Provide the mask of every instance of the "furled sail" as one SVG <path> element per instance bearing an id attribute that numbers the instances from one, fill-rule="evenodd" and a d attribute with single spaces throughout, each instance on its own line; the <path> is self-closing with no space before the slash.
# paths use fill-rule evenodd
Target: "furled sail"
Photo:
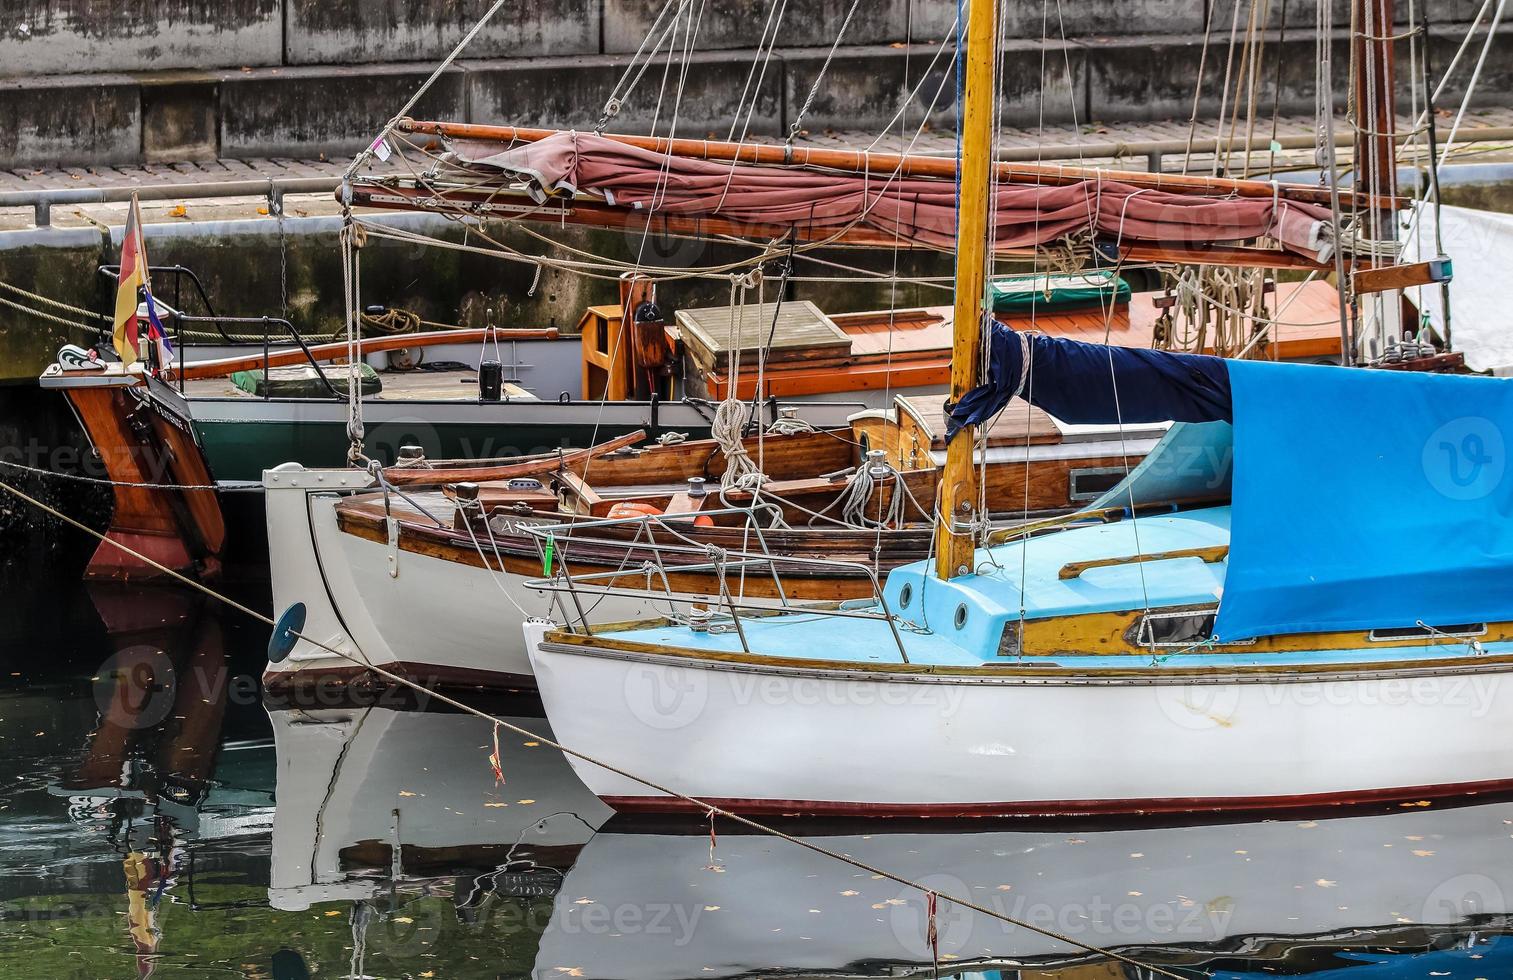
<path id="1" fill-rule="evenodd" d="M 1203 355 L 1178 354 L 1148 349 L 1098 345 L 1018 331 L 996 322 L 989 337 L 989 367 L 985 383 L 967 393 L 948 413 L 948 440 L 963 426 L 986 423 L 1017 395 L 1062 421 L 1077 424 L 1229 421 L 1232 416 L 1228 367 L 1224 359 Z"/>
<path id="2" fill-rule="evenodd" d="M 503 148 L 495 141 L 456 139 L 450 143 L 453 162 L 501 171 L 523 181 L 538 201 L 552 195 L 581 193 L 596 196 L 616 207 L 686 217 L 712 217 L 759 226 L 781 224 L 839 233 L 858 226 L 933 248 L 951 249 L 955 247 L 956 189 L 953 181 L 792 167 L 735 164 L 668 154 L 593 134 L 561 132 L 537 141 Z M 1174 193 L 1095 177 L 1062 185 L 1004 184 L 996 186 L 989 233 L 997 250 L 1006 251 L 1054 243 L 1066 237 L 1090 233 L 1098 239 L 1123 245 L 1199 246 L 1269 237 L 1296 254 L 1317 260 L 1331 248 L 1327 209 L 1281 197 L 1216 197 Z"/>

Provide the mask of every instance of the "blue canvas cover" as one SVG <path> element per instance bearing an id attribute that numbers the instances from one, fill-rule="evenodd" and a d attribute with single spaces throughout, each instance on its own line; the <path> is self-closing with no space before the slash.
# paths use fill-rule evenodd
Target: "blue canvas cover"
<path id="1" fill-rule="evenodd" d="M 950 411 L 947 421 L 947 440 L 965 425 L 985 423 L 1001 410 L 1015 394 L 1023 375 L 1025 381 L 1021 395 L 1029 402 L 1067 424 L 1095 424 L 1229 421 L 1231 412 L 1228 372 L 1223 358 L 1091 344 L 1036 334 L 1022 334 L 996 322 L 989 336 L 989 371 L 985 383 L 966 394 Z M 1026 377 L 1023 371 L 1025 340 L 1030 353 L 1030 369 Z"/>
<path id="2" fill-rule="evenodd" d="M 1233 454 L 1233 427 L 1226 422 L 1186 423 L 1178 422 L 1173 425 L 1162 439 L 1123 480 L 1084 508 L 1089 511 L 1162 503 L 1181 504 L 1226 503 L 1230 501 Z"/>
<path id="3" fill-rule="evenodd" d="M 1513 380 L 1239 361 L 1228 365 L 1235 414 L 1231 552 L 1214 633 L 1225 641 L 1286 633 L 1461 624 L 1513 620 L 1513 481 L 1507 457 L 1513 442 Z"/>

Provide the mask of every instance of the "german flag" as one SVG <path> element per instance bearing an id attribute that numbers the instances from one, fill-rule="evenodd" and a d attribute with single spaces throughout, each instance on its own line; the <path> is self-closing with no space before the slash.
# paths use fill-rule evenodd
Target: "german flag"
<path id="1" fill-rule="evenodd" d="M 114 316 L 113 345 L 124 364 L 132 364 L 138 360 L 138 340 L 140 333 L 138 314 L 140 290 L 149 283 L 147 261 L 137 196 L 133 194 L 123 240 L 118 277 L 118 286 Z"/>

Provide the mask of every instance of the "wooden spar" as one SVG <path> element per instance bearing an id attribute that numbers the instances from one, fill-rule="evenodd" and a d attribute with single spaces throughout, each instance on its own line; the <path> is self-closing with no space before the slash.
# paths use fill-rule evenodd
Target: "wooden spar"
<path id="1" fill-rule="evenodd" d="M 961 150 L 950 403 L 956 403 L 979 383 L 978 370 L 986 293 L 987 239 L 989 201 L 994 180 L 991 171 L 995 93 L 994 76 L 997 46 L 997 0 L 971 0 L 966 28 L 964 101 L 961 130 Z M 939 522 L 936 533 L 936 572 L 943 581 L 971 572 L 976 541 L 971 526 L 977 496 L 974 462 L 975 426 L 966 426 L 950 441 L 939 487 Z"/>
<path id="2" fill-rule="evenodd" d="M 421 347 L 452 343 L 476 344 L 496 335 L 501 340 L 557 339 L 558 331 L 554 328 L 530 329 L 500 329 L 490 332 L 489 327 L 396 335 L 361 339 L 359 348 L 363 354 L 413 347 Z M 261 352 L 216 359 L 187 363 L 178 376 L 185 380 L 224 376 L 239 371 L 304 364 L 309 363 L 304 350 L 297 347 L 271 352 L 265 358 Z M 309 352 L 317 362 L 346 356 L 348 348 L 345 340 L 311 347 Z"/>
<path id="3" fill-rule="evenodd" d="M 591 447 L 510 464 L 429 468 L 388 467 L 384 470 L 385 479 L 392 485 L 411 486 L 512 479 L 556 472 L 646 440 L 646 432 L 638 430 Z"/>
<path id="4" fill-rule="evenodd" d="M 1352 42 L 1352 81 L 1360 134 L 1357 142 L 1354 185 L 1364 191 L 1368 198 L 1375 187 L 1382 196 L 1396 197 L 1395 109 L 1394 0 L 1354 0 Z M 1372 240 L 1389 240 L 1395 236 L 1392 210 L 1371 206 L 1368 228 Z"/>
<path id="5" fill-rule="evenodd" d="M 956 178 L 956 160 L 947 157 L 816 148 L 613 134 L 605 134 L 605 138 L 658 153 L 695 159 L 818 168 L 853 174 L 950 179 Z M 994 171 L 999 184 L 1027 184 L 1037 186 L 1059 186 L 1094 180 L 1124 183 L 1138 188 L 1215 197 L 1234 196 L 1270 199 L 1276 194 L 1285 200 L 1329 205 L 1327 188 L 1243 179 L 1116 170 L 1054 164 L 998 162 Z M 403 120 L 397 129 L 414 134 L 505 143 L 531 143 L 559 134 L 560 130 L 425 121 Z M 1364 203 L 1367 195 L 1341 190 L 1342 204 Z M 1380 202 L 1383 207 L 1402 207 L 1405 203 L 1395 200 Z"/>
<path id="6" fill-rule="evenodd" d="M 699 237 L 726 235 L 764 241 L 786 237 L 796 232 L 799 243 L 826 241 L 841 246 L 911 249 L 913 244 L 880 231 L 857 226 L 838 234 L 834 229 L 810 228 L 800 225 L 744 223 L 717 217 L 691 217 L 641 211 L 585 200 L 574 200 L 559 207 L 515 204 L 511 193 L 412 187 L 392 184 L 358 185 L 352 187 L 353 206 L 402 211 L 444 211 L 501 218 L 641 230 L 651 221 L 658 233 Z M 1332 271 L 1333 264 L 1320 264 L 1302 255 L 1271 248 L 1216 245 L 1135 245 L 1126 245 L 1120 253 L 1124 262 L 1156 262 L 1312 271 Z M 1029 247 L 1000 250 L 1000 256 L 1035 258 L 1036 249 Z"/>

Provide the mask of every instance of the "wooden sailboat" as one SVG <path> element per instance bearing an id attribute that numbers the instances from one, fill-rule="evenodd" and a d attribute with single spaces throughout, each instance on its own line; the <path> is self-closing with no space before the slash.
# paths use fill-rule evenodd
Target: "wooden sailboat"
<path id="1" fill-rule="evenodd" d="M 617 773 L 574 759 L 574 769 L 599 796 L 622 811 L 700 809 L 619 773 L 627 771 L 700 800 L 748 813 L 966 816 L 1243 810 L 1455 797 L 1513 787 L 1513 766 L 1496 750 L 1513 731 L 1513 604 L 1502 585 L 1513 566 L 1504 469 L 1481 448 L 1513 428 L 1513 387 L 1506 381 L 1212 359 L 1069 343 L 993 326 L 991 373 L 977 378 L 995 7 L 972 5 L 964 144 L 962 207 L 953 421 L 968 431 L 1018 391 L 1046 410 L 1080 409 L 1111 422 L 1162 417 L 1181 422 L 1111 497 L 1130 506 L 1129 515 L 1032 529 L 983 548 L 970 437 L 953 439 L 946 462 L 935 560 L 893 570 L 875 604 L 757 616 L 731 610 L 718 629 L 686 617 L 617 625 L 528 623 L 531 660 L 545 706 L 562 743 L 619 767 Z M 1228 502 L 1193 504 L 1222 486 Z M 1377 29 L 1367 43 L 1390 44 L 1390 30 Z"/>
<path id="2" fill-rule="evenodd" d="M 804 430 L 747 437 L 741 447 L 767 478 L 755 493 L 748 487 L 721 487 L 730 457 L 714 439 L 659 444 L 631 435 L 590 449 L 482 466 L 461 462 L 388 468 L 376 488 L 360 473 L 283 467 L 266 475 L 276 606 L 305 602 L 315 634 L 388 671 L 451 686 L 515 687 L 532 685 L 523 639 L 515 640 L 526 618 L 553 614 L 551 597 L 527 583 L 553 564 L 543 552 L 543 530 L 562 525 L 554 535 L 555 561 L 617 593 L 645 585 L 647 567 L 684 602 L 722 596 L 761 602 L 863 599 L 874 595 L 879 575 L 928 555 L 945 446 L 943 417 L 935 398 L 897 397 L 893 411 L 864 411 L 843 429 Z M 1166 426 L 1069 426 L 1022 402 L 1001 414 L 983 440 L 984 501 L 994 513 L 1063 514 L 1100 497 L 1155 445 Z M 304 678 L 361 675 L 364 668 L 303 643 L 286 662 L 270 665 L 264 683 L 275 689 Z M 648 596 L 616 594 L 594 596 L 596 614 L 625 619 L 660 609 Z M 735 555 L 728 569 L 710 565 L 710 551 Z M 437 642 L 435 623 L 445 623 L 446 643 Z M 761 555 L 783 557 L 780 569 Z"/>

